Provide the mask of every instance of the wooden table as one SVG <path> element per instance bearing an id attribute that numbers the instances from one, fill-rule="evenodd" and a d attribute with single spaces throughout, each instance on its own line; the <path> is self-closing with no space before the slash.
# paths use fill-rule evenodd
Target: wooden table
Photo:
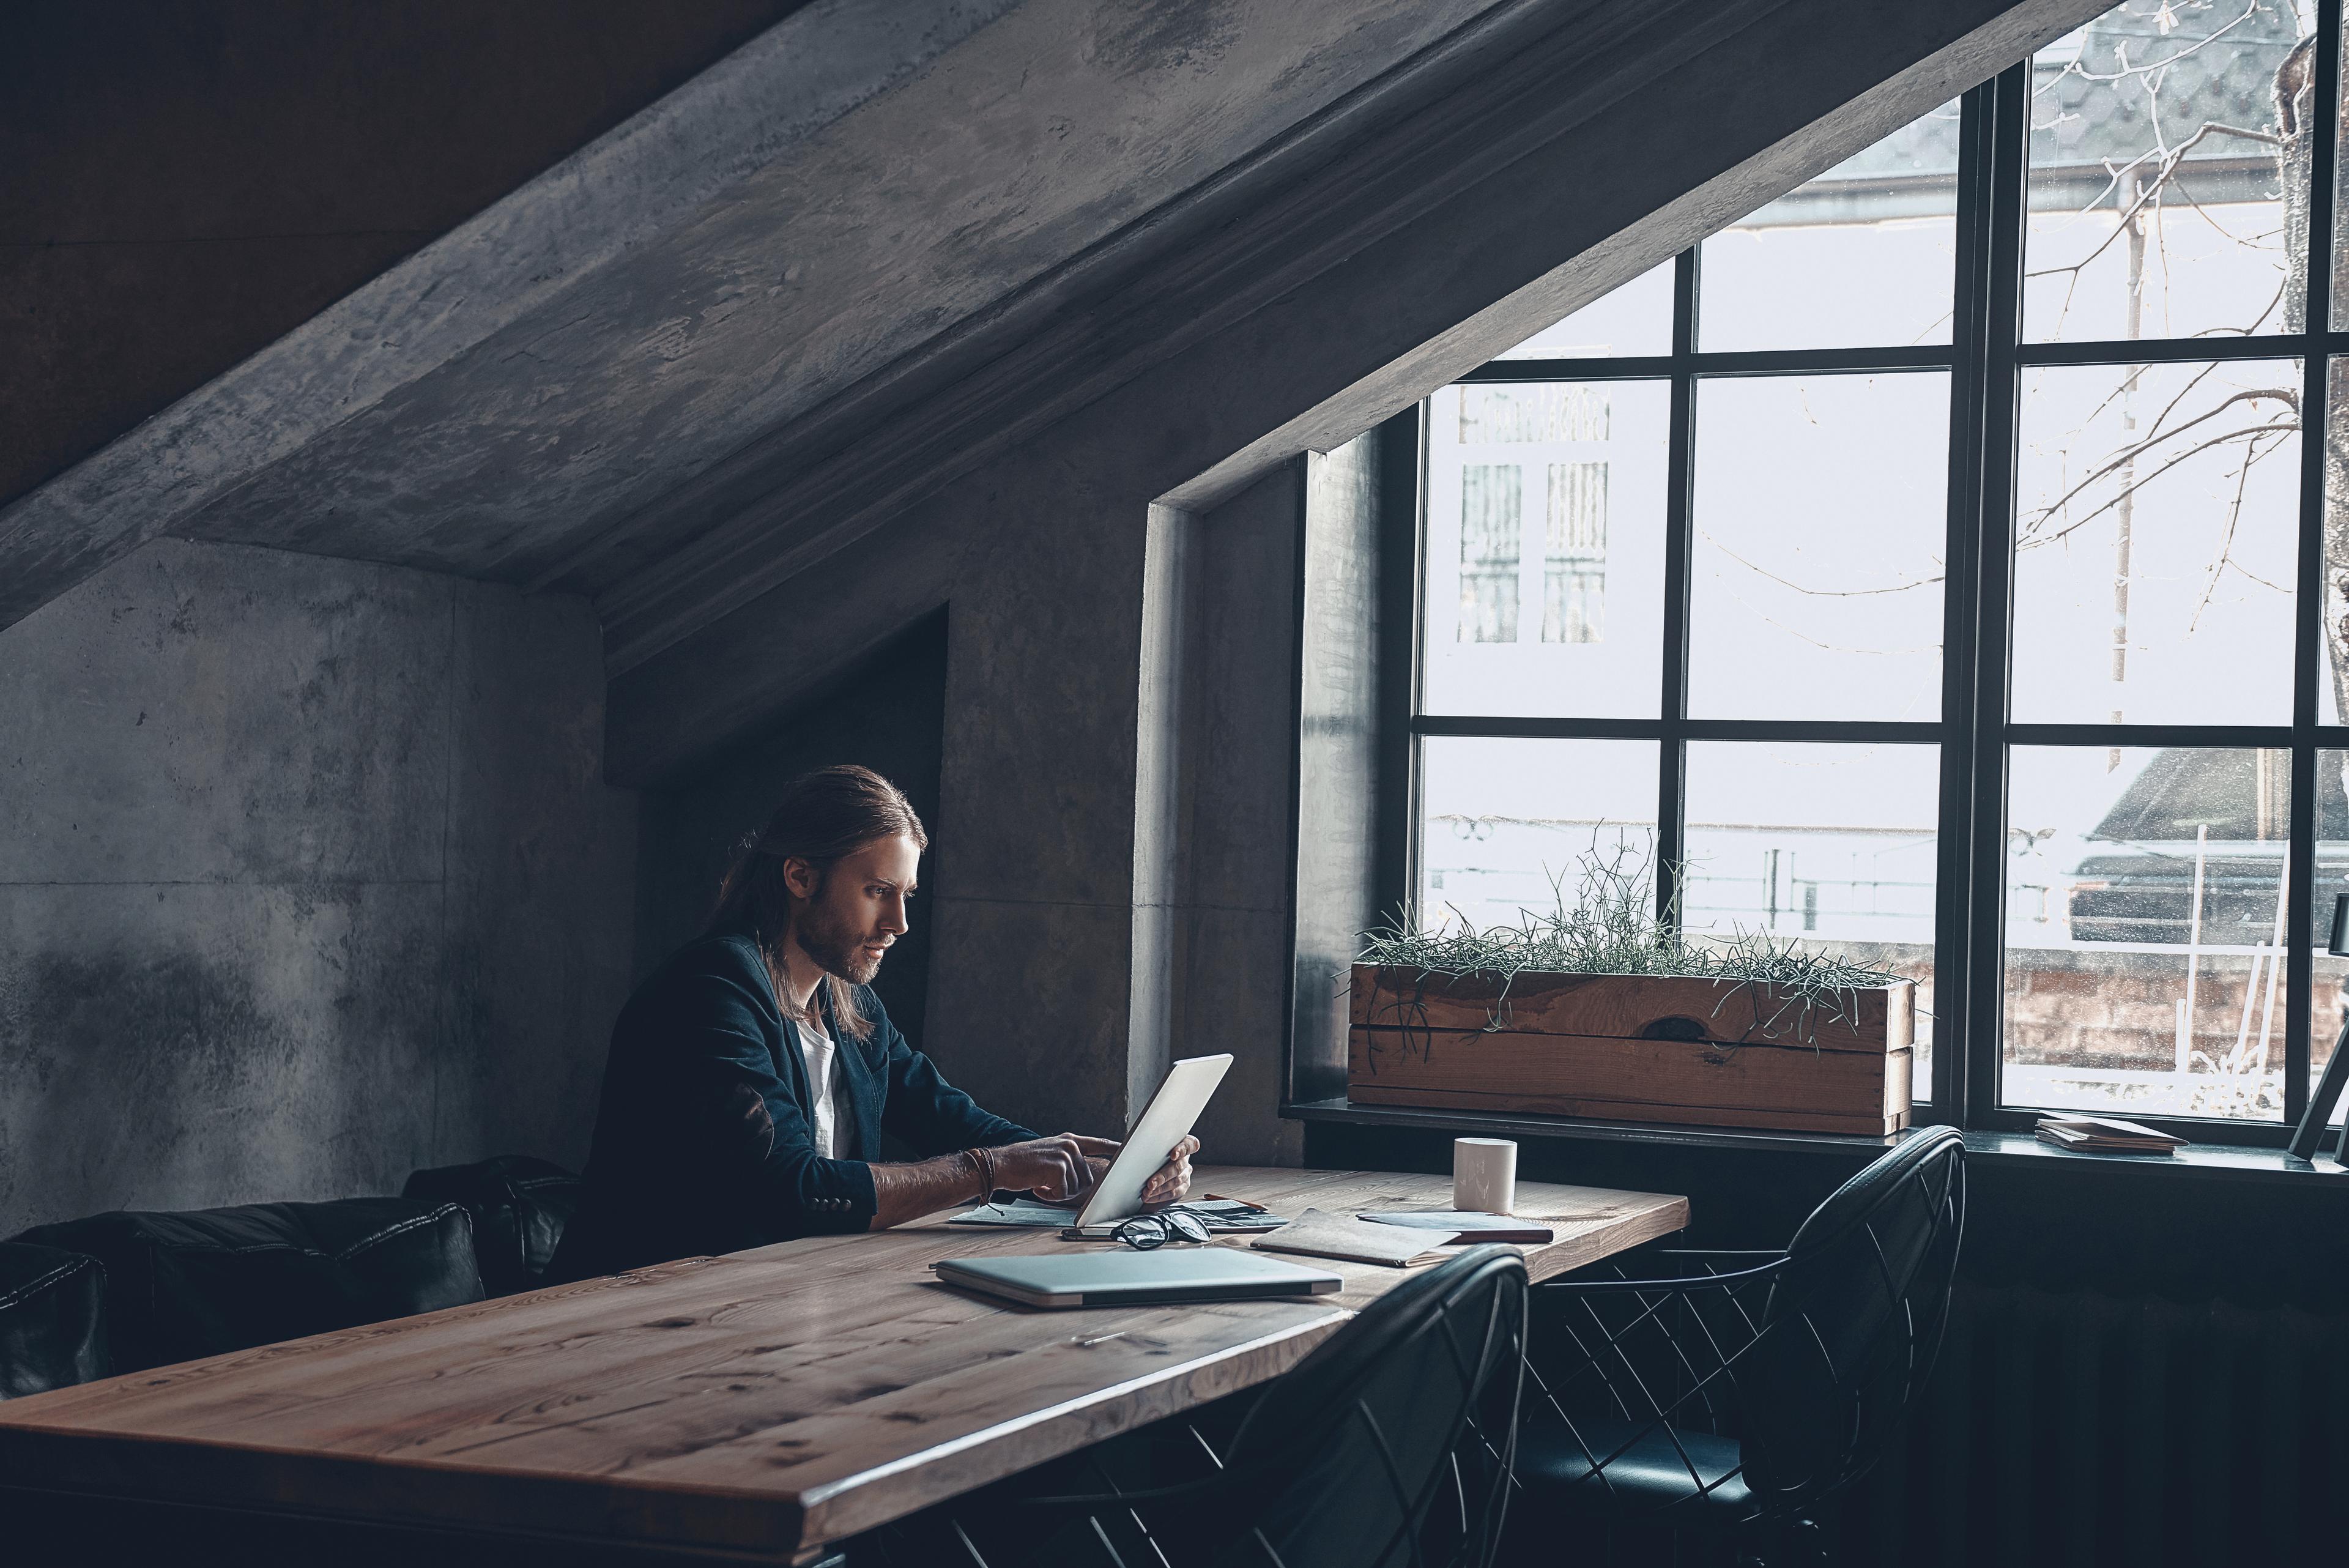
<path id="1" fill-rule="evenodd" d="M 1407 1272 L 1330 1262 L 1349 1282 L 1342 1294 L 1307 1300 L 1043 1312 L 938 1285 L 928 1267 L 936 1259 L 1064 1246 L 1037 1232 L 945 1225 L 943 1216 L 888 1232 L 808 1239 L 718 1258 L 702 1258 L 111 1379 L 0 1405 L 0 1479 L 103 1514 L 109 1498 L 410 1526 L 429 1525 L 516 1542 L 627 1544 L 679 1559 L 807 1563 L 823 1546 L 1109 1436 L 1274 1377 Z M 1557 1241 L 1524 1251 L 1534 1278 L 1548 1277 L 1684 1227 L 1688 1202 L 1678 1197 L 1525 1183 L 1519 1212 L 1557 1221 Z M 1209 1167 L 1197 1189 L 1266 1203 L 1280 1212 L 1449 1205 L 1448 1180 L 1423 1176 Z"/>

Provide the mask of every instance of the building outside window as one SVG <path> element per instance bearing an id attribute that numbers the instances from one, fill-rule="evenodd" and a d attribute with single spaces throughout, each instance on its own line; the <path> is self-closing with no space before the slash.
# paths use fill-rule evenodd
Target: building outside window
<path id="1" fill-rule="evenodd" d="M 2349 315 L 2332 196 L 2337 115 L 2317 97 L 2319 50 L 2338 47 L 2335 7 L 2282 0 L 2132 0 L 1444 389 L 1423 408 L 1418 510 L 1421 611 L 1413 711 L 1413 885 L 1421 922 L 1502 923 L 1570 891 L 1584 860 L 1630 853 L 1661 867 L 1660 891 L 1696 936 L 1761 928 L 1914 976 L 1933 1114 L 1979 1126 L 2023 1125 L 2037 1108 L 2084 1107 L 2158 1119 L 2222 1118 L 2280 1137 L 2338 1028 L 2344 965 L 2318 952 L 2335 893 L 2348 891 L 2349 406 L 2327 396 Z"/>

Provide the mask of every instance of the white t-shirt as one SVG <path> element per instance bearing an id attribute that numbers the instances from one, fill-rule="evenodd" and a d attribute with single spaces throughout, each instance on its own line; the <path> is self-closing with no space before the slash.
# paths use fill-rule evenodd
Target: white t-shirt
<path id="1" fill-rule="evenodd" d="M 814 1147 L 819 1157 L 829 1159 L 841 1158 L 837 1100 L 836 1044 L 822 1028 L 802 1023 L 797 1028 L 810 1082 Z"/>

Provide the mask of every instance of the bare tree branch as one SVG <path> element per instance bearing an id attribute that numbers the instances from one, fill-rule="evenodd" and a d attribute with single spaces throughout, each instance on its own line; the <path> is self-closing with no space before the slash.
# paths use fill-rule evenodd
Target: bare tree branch
<path id="1" fill-rule="evenodd" d="M 2145 439 L 2120 449 L 2116 454 L 2035 514 L 2041 522 L 2060 511 L 2096 482 L 2127 466 L 2132 460 L 2212 419 L 2236 404 L 2270 399 L 2282 402 L 2294 410 L 2294 420 L 2289 428 L 2298 430 L 2298 397 L 2296 389 L 2258 389 L 2236 391 L 2209 410 L 2164 432 L 2157 426 Z M 2244 432 L 2237 431 L 2205 445 L 2216 445 Z M 2034 524 L 2022 532 L 2032 533 Z M 2271 425 L 2261 429 L 2286 428 Z"/>
<path id="2" fill-rule="evenodd" d="M 2230 504 L 2217 559 L 2212 567 L 2209 578 L 2189 620 L 2188 630 L 2189 635 L 2198 630 L 2201 614 L 2207 609 L 2231 556 L 2231 549 L 2246 493 L 2249 471 L 2259 457 L 2259 438 L 2255 433 L 2247 443 L 2246 453 L 2236 473 L 2237 486 Z"/>
<path id="3" fill-rule="evenodd" d="M 2271 432 L 2297 434 L 2300 427 L 2296 421 L 2233 431 L 2210 438 L 2165 460 L 2158 468 L 2079 518 L 2053 532 L 2017 539 L 2017 550 L 2034 548 L 2059 542 L 2117 505 L 2124 495 L 2133 494 L 2198 454 L 2235 441 Z M 2051 514 L 2044 511 L 2039 514 L 2043 520 Z"/>

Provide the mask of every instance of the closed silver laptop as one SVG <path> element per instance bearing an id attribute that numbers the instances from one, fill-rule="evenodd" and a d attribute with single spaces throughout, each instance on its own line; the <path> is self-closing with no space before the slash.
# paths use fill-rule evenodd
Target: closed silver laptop
<path id="1" fill-rule="evenodd" d="M 943 1260 L 931 1265 L 943 1282 L 1040 1307 L 1068 1307 L 1298 1297 L 1335 1293 L 1345 1282 L 1337 1273 L 1228 1247 L 1203 1246 L 1143 1251 L 1123 1249 Z"/>

